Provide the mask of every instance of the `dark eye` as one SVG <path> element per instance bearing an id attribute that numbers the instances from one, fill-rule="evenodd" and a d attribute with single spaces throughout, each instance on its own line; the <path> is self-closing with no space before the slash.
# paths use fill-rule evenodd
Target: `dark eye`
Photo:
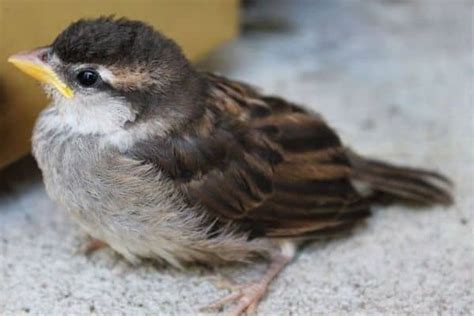
<path id="1" fill-rule="evenodd" d="M 91 69 L 86 69 L 88 70 L 83 70 L 78 73 L 77 75 L 77 79 L 80 84 L 81 85 L 85 87 L 90 87 L 96 84 L 99 79 L 99 75 L 96 71 Z"/>

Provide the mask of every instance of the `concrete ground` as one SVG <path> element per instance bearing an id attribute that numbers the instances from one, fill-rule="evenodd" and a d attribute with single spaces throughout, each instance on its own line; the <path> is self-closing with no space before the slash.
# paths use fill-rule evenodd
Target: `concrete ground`
<path id="1" fill-rule="evenodd" d="M 268 295 L 259 307 L 259 315 L 397 314 L 419 315 L 426 314 L 461 315 L 473 314 L 474 260 L 473 216 L 474 138 L 472 2 L 455 0 L 395 1 L 317 0 L 276 2 L 264 1 L 248 15 L 242 36 L 211 56 L 200 65 L 232 77 L 248 81 L 271 93 L 276 93 L 320 111 L 340 133 L 345 142 L 363 153 L 407 164 L 434 168 L 448 174 L 455 182 L 456 205 L 449 208 L 437 207 L 430 210 L 411 210 L 403 206 L 377 210 L 366 225 L 347 238 L 312 244 L 301 251 L 298 257 L 271 286 Z M 201 267 L 182 272 L 149 264 L 131 268 L 109 250 L 101 251 L 87 257 L 73 253 L 85 239 L 83 232 L 46 195 L 38 172 L 31 158 L 27 158 L 1 174 L 0 205 L 0 314 L 65 315 L 192 315 L 201 306 L 224 295 L 226 291 L 215 289 L 211 279 L 213 272 Z M 220 273 L 242 280 L 248 280 L 263 271 L 264 265 L 260 263 L 250 267 L 242 266 L 219 269 Z"/>

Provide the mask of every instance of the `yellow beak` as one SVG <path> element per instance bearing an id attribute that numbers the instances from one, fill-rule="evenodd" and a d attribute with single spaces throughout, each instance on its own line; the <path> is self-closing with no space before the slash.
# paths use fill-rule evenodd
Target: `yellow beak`
<path id="1" fill-rule="evenodd" d="M 12 63 L 14 65 L 22 71 L 41 82 L 49 84 L 53 86 L 63 95 L 67 98 L 72 98 L 74 94 L 73 90 L 61 80 L 48 64 L 42 60 L 41 60 L 40 56 L 44 53 L 44 48 L 40 48 L 31 52 L 24 53 L 20 53 L 13 55 L 8 58 L 8 62 Z"/>

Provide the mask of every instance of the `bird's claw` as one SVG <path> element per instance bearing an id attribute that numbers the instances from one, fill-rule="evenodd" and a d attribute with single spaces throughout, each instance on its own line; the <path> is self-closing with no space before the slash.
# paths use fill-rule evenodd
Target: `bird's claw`
<path id="1" fill-rule="evenodd" d="M 232 316 L 238 316 L 244 313 L 251 315 L 255 313 L 257 307 L 259 302 L 265 294 L 267 288 L 266 284 L 257 282 L 254 282 L 241 286 L 240 286 L 238 290 L 221 299 L 218 300 L 201 309 L 202 311 L 211 310 L 221 309 L 226 305 L 233 302 L 238 303 L 225 315 Z"/>

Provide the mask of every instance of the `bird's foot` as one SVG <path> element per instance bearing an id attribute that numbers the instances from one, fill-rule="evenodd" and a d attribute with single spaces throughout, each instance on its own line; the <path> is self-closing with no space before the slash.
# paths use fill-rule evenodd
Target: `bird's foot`
<path id="1" fill-rule="evenodd" d="M 227 296 L 212 303 L 201 309 L 204 310 L 210 310 L 221 309 L 226 305 L 233 302 L 238 304 L 226 314 L 232 316 L 238 316 L 244 313 L 250 315 L 255 313 L 258 304 L 265 294 L 267 290 L 268 286 L 268 282 L 265 280 L 260 280 L 262 281 L 252 282 L 241 286 L 236 290 L 232 293 Z M 234 285 L 225 284 L 224 287 L 230 287 L 234 288 Z"/>
<path id="2" fill-rule="evenodd" d="M 88 256 L 97 251 L 107 246 L 107 244 L 101 240 L 90 237 L 88 240 L 77 249 L 76 254 L 82 254 Z"/>
<path id="3" fill-rule="evenodd" d="M 255 313 L 259 303 L 264 296 L 271 282 L 293 258 L 295 254 L 295 244 L 287 241 L 282 241 L 280 244 L 280 251 L 274 254 L 270 259 L 270 264 L 263 276 L 259 279 L 253 282 L 240 286 L 236 286 L 234 282 L 222 276 L 218 276 L 217 280 L 218 286 L 232 289 L 232 293 L 225 297 L 201 309 L 201 311 L 220 309 L 230 303 L 237 303 L 229 312 L 228 315 L 233 316 L 238 316 L 247 313 L 248 315 Z"/>

